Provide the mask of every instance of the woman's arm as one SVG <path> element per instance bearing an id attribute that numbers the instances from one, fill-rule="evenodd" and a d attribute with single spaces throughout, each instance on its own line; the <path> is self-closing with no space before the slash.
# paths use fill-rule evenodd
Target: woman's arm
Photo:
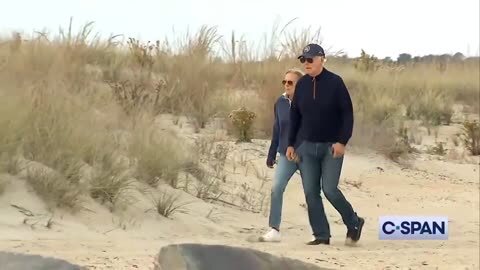
<path id="1" fill-rule="evenodd" d="M 267 165 L 271 164 L 272 166 L 276 158 L 278 146 L 279 144 L 279 121 L 277 113 L 277 108 L 276 110 L 277 103 L 275 103 L 274 108 L 274 121 L 272 133 L 272 137 L 268 153 L 267 161 Z"/>

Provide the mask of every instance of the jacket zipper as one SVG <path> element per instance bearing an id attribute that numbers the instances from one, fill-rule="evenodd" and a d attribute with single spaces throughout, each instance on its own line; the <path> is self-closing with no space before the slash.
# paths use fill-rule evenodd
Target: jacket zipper
<path id="1" fill-rule="evenodd" d="M 316 90 L 316 80 L 314 76 L 313 81 L 313 98 L 315 101 L 315 98 L 316 94 L 315 96 Z"/>

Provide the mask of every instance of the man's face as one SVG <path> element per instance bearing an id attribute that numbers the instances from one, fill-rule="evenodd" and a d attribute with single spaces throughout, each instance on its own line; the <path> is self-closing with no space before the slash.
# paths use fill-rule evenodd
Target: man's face
<path id="1" fill-rule="evenodd" d="M 311 76 L 315 76 L 319 74 L 323 67 L 323 56 L 316 56 L 313 58 L 300 58 L 300 60 L 303 64 L 303 65 L 305 72 L 306 73 Z"/>

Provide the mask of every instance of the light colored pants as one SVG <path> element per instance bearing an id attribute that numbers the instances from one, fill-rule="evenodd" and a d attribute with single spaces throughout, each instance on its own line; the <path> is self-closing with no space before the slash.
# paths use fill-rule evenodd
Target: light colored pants
<path id="1" fill-rule="evenodd" d="M 283 202 L 283 195 L 286 187 L 289 181 L 298 168 L 296 162 L 287 160 L 286 155 L 280 154 L 274 177 L 273 184 L 271 192 L 271 203 L 269 221 L 269 226 L 275 228 L 279 230 L 281 221 Z"/>

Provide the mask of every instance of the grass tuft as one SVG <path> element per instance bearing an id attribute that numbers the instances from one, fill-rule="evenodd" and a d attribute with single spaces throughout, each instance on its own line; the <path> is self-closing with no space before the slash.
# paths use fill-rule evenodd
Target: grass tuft
<path id="1" fill-rule="evenodd" d="M 186 206 L 192 202 L 180 202 L 180 194 L 175 195 L 171 191 L 169 192 L 164 189 L 162 189 L 157 197 L 153 199 L 153 205 L 156 212 L 161 215 L 168 218 L 177 212 L 181 212 L 186 213 Z"/>
<path id="2" fill-rule="evenodd" d="M 465 148 L 473 155 L 480 155 L 480 123 L 477 121 L 470 121 L 466 120 L 463 124 L 461 137 Z"/>

